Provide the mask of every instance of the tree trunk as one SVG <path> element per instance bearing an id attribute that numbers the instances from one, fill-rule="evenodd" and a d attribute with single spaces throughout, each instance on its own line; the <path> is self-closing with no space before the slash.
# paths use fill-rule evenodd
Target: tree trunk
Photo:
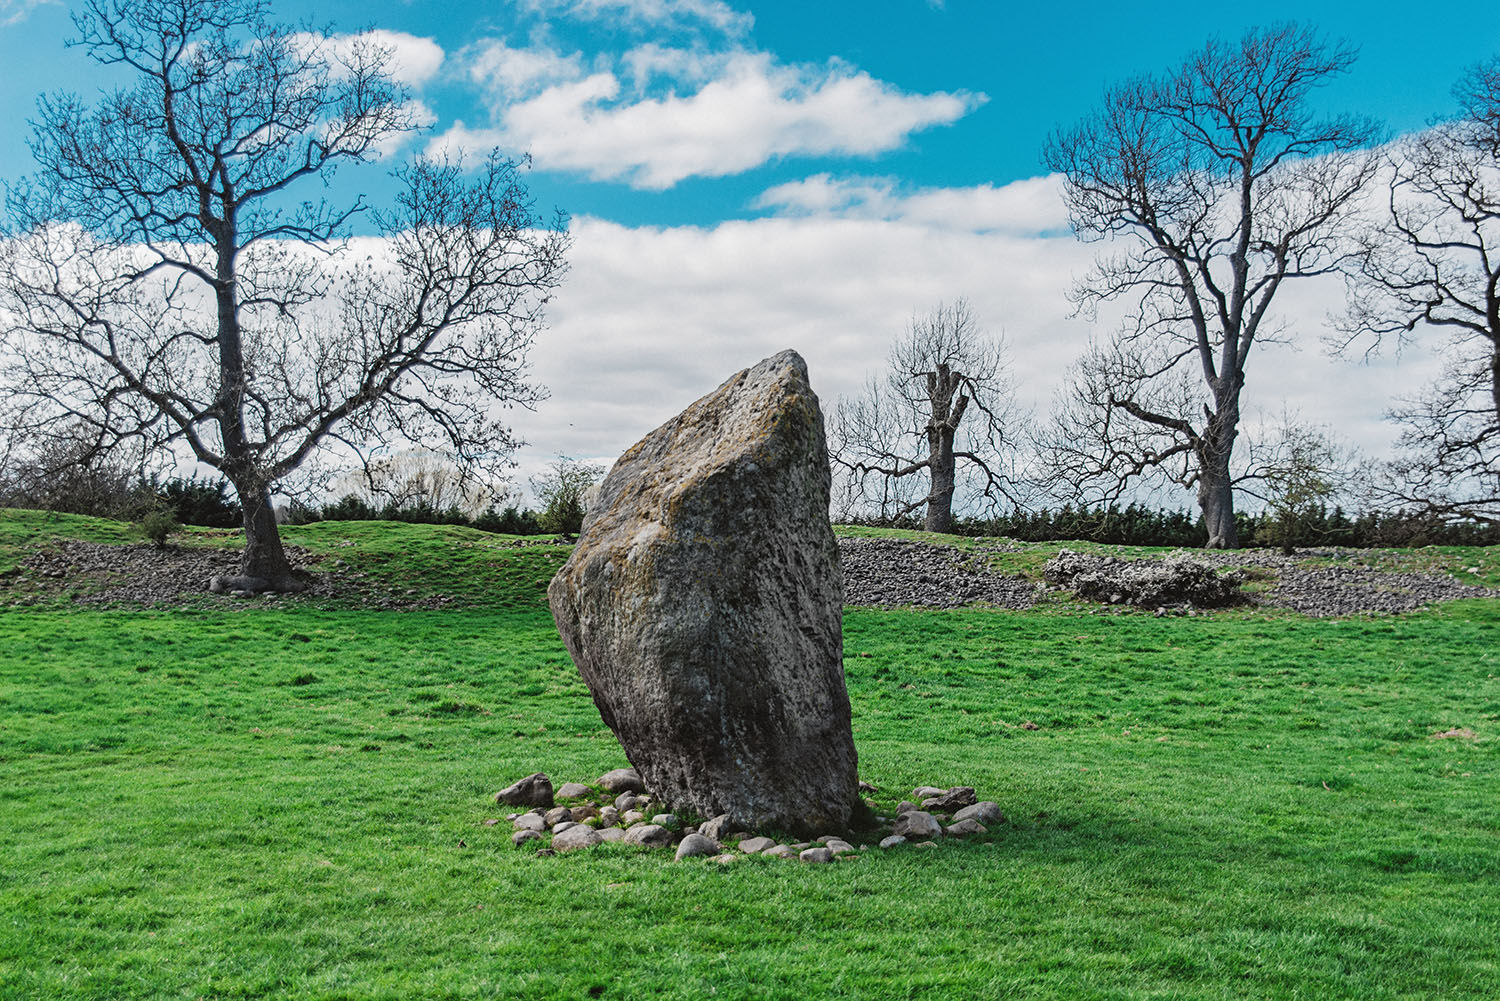
<path id="1" fill-rule="evenodd" d="M 1208 537 L 1205 548 L 1214 549 L 1238 549 L 1239 543 L 1234 511 L 1233 491 L 1228 469 L 1228 455 L 1205 460 L 1198 484 L 1198 498 Z"/>
<path id="2" fill-rule="evenodd" d="M 952 505 L 955 488 L 955 459 L 953 453 L 953 432 L 944 426 L 929 433 L 930 452 L 929 457 L 930 489 L 927 504 L 924 528 L 927 532 L 950 533 L 952 529 Z"/>
<path id="3" fill-rule="evenodd" d="M 263 483 L 235 484 L 242 507 L 245 538 L 241 576 L 221 580 L 222 587 L 256 592 L 263 591 L 294 592 L 304 590 L 307 584 L 290 566 L 282 544 L 269 489 Z"/>

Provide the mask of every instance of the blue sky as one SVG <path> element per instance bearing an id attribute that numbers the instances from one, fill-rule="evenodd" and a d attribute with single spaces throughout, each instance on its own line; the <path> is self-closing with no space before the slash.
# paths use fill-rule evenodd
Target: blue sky
<path id="1" fill-rule="evenodd" d="M 1294 17 L 1361 47 L 1354 71 L 1321 93 L 1327 108 L 1373 115 L 1395 133 L 1416 129 L 1449 107 L 1449 87 L 1466 65 L 1500 52 L 1500 5 L 1473 4 L 1459 17 L 1440 17 L 1396 3 L 1265 3 L 1254 8 L 1186 3 L 1019 5 L 973 0 L 841 0 L 815 3 L 724 0 L 497 0 L 488 3 L 281 1 L 276 16 L 342 32 L 371 27 L 385 32 L 432 127 L 409 148 L 479 149 L 494 142 L 536 158 L 530 185 L 541 206 L 563 208 L 574 218 L 573 270 L 534 356 L 536 377 L 551 388 L 552 400 L 515 421 L 529 442 L 522 473 L 557 455 L 607 459 L 738 368 L 787 346 L 801 350 L 825 399 L 855 391 L 912 313 L 966 295 L 992 330 L 1008 339 L 1023 400 L 1044 408 L 1094 329 L 1069 311 L 1066 289 L 1094 255 L 1068 235 L 1055 183 L 1044 178 L 1038 155 L 1048 131 L 1086 114 L 1109 84 L 1167 67 L 1210 38 Z M 1268 413 L 1287 406 L 1340 427 L 1359 445 L 1378 454 L 1394 435 L 1380 418 L 1396 389 L 1417 385 L 1433 368 L 1420 350 L 1363 364 L 1328 357 L 1317 341 L 1334 294 L 1326 287 L 1284 296 L 1301 344 L 1252 362 L 1248 392 Z M 40 91 L 63 88 L 89 95 L 112 80 L 62 41 L 71 34 L 67 2 L 0 0 L 0 101 L 10 125 L 0 133 L 0 176 L 10 181 L 29 170 L 25 125 Z M 341 181 L 379 192 L 385 164 Z"/>

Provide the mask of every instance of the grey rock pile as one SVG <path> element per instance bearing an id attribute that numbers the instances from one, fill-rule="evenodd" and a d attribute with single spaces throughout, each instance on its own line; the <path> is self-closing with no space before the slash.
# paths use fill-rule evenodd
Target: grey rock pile
<path id="1" fill-rule="evenodd" d="M 828 833 L 806 841 L 782 841 L 743 829 L 727 813 L 686 827 L 645 789 L 635 769 L 618 769 L 602 776 L 591 785 L 569 782 L 557 788 L 578 793 L 572 797 L 555 796 L 550 778 L 544 772 L 528 775 L 495 794 L 496 803 L 531 806 L 529 811 L 509 814 L 512 844 L 547 857 L 612 843 L 671 850 L 678 861 L 702 857 L 724 865 L 750 855 L 817 863 L 856 859 L 870 847 L 856 844 L 839 834 Z M 978 800 L 973 787 L 959 786 L 945 788 L 924 786 L 913 790 L 912 800 L 900 803 L 895 818 L 876 818 L 881 825 L 879 847 L 886 851 L 906 844 L 931 848 L 946 839 L 963 839 L 985 834 L 1005 820 L 996 802 Z M 606 783 L 623 789 L 611 802 Z M 483 820 L 484 827 L 500 826 L 499 817 Z M 556 798 L 572 798 L 568 805 L 553 805 Z"/>
<path id="2" fill-rule="evenodd" d="M 1125 604 L 1150 609 L 1213 608 L 1243 603 L 1245 598 L 1240 588 L 1245 576 L 1236 570 L 1216 571 L 1211 565 L 1177 552 L 1162 560 L 1146 559 L 1126 560 L 1064 549 L 1044 565 L 1043 574 L 1049 583 L 1071 590 L 1080 598 L 1111 604 Z"/>
<path id="3" fill-rule="evenodd" d="M 238 551 L 205 547 L 169 545 L 161 549 L 147 544 L 111 545 L 63 538 L 32 551 L 22 559 L 16 571 L 0 582 L 0 599 L 23 605 L 69 592 L 76 604 L 95 606 L 165 606 L 211 601 L 228 603 L 247 596 L 241 593 L 208 594 L 210 580 L 239 575 L 241 558 Z M 391 592 L 348 567 L 342 559 L 323 557 L 293 546 L 284 547 L 293 569 L 308 574 L 308 587 L 294 598 L 272 594 L 258 596 L 260 601 L 327 599 L 356 602 L 362 607 L 389 610 L 440 609 L 455 602 L 448 596 L 419 597 Z"/>
<path id="4" fill-rule="evenodd" d="M 1417 610 L 1434 603 L 1462 599 L 1500 596 L 1495 590 L 1462 583 L 1448 574 L 1370 566 L 1370 555 L 1364 551 L 1332 548 L 1299 550 L 1291 556 L 1264 550 L 1209 552 L 1201 554 L 1205 561 L 1258 568 L 1275 573 L 1278 581 L 1270 591 L 1256 597 L 1257 604 L 1291 609 L 1308 616 L 1325 617 L 1375 613 L 1393 614 Z"/>
<path id="5" fill-rule="evenodd" d="M 851 605 L 949 607 L 983 604 L 1012 609 L 1030 608 L 1036 601 L 1036 586 L 1026 578 L 995 573 L 984 564 L 985 552 L 1008 551 L 1009 547 L 981 547 L 965 550 L 904 539 L 843 537 L 838 541 L 844 570 L 846 603 Z"/>

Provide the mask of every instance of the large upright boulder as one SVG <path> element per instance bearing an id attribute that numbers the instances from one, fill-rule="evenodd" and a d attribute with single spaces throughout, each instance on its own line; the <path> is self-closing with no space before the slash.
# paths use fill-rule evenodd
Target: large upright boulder
<path id="1" fill-rule="evenodd" d="M 653 794 L 677 809 L 711 817 L 727 813 L 743 826 L 825 831 L 845 824 L 857 799 L 856 758 L 842 664 L 841 613 L 843 591 L 838 549 L 828 518 L 830 478 L 821 412 L 800 356 L 788 350 L 736 375 L 624 453 L 605 479 L 572 555 L 548 587 L 556 624 L 604 720 Z"/>

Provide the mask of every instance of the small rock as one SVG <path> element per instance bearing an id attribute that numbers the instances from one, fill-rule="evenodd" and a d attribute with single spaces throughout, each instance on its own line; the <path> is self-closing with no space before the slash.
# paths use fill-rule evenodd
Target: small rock
<path id="1" fill-rule="evenodd" d="M 579 826 L 576 822 L 569 820 L 562 821 L 552 826 L 552 830 L 554 834 L 561 833 L 573 827 Z"/>
<path id="2" fill-rule="evenodd" d="M 729 814 L 722 814 L 704 822 L 699 828 L 699 832 L 718 841 L 728 840 L 728 836 L 734 826 Z"/>
<path id="3" fill-rule="evenodd" d="M 1004 823 L 1004 818 L 997 804 L 990 801 L 982 801 L 958 810 L 953 816 L 955 822 L 974 820 L 986 825 Z"/>
<path id="4" fill-rule="evenodd" d="M 941 788 L 929 786 L 922 786 L 913 790 L 911 794 L 913 799 L 919 801 L 931 797 L 943 795 L 947 790 Z"/>
<path id="5" fill-rule="evenodd" d="M 721 864 L 729 864 L 737 861 L 737 856 L 729 853 L 725 853 L 714 856 L 711 861 Z"/>
<path id="6" fill-rule="evenodd" d="M 604 842 L 623 842 L 627 836 L 625 829 L 616 826 L 612 826 L 595 831 Z"/>
<path id="7" fill-rule="evenodd" d="M 672 842 L 672 833 L 663 826 L 652 824 L 641 824 L 633 827 L 626 831 L 625 843 L 661 847 L 669 846 Z"/>
<path id="8" fill-rule="evenodd" d="M 623 792 L 617 796 L 613 803 L 615 808 L 623 812 L 646 804 L 647 799 L 632 792 Z"/>
<path id="9" fill-rule="evenodd" d="M 987 833 L 987 828 L 974 819 L 965 819 L 958 822 L 946 828 L 946 833 L 951 836 L 963 836 Z"/>
<path id="10" fill-rule="evenodd" d="M 527 813 L 516 818 L 513 822 L 513 827 L 518 830 L 527 830 L 535 832 L 540 832 L 546 829 L 545 819 L 538 813 Z"/>
<path id="11" fill-rule="evenodd" d="M 587 797 L 590 793 L 590 788 L 584 784 L 573 782 L 564 784 L 555 791 L 555 797 L 561 799 L 577 799 Z"/>
<path id="12" fill-rule="evenodd" d="M 619 824 L 620 820 L 620 813 L 614 806 L 605 806 L 599 810 L 599 819 L 602 827 L 613 827 Z"/>
<path id="13" fill-rule="evenodd" d="M 541 840 L 542 836 L 538 831 L 530 829 L 522 829 L 516 831 L 511 837 L 512 844 L 517 847 L 521 847 L 530 842 Z"/>
<path id="14" fill-rule="evenodd" d="M 643 792 L 645 788 L 644 784 L 638 772 L 633 768 L 622 768 L 613 770 L 602 775 L 597 779 L 595 784 L 606 791 L 613 793 L 636 792 Z"/>
<path id="15" fill-rule="evenodd" d="M 826 848 L 835 855 L 850 853 L 854 851 L 854 847 L 845 840 L 836 838 L 824 844 Z"/>
<path id="16" fill-rule="evenodd" d="M 920 809 L 919 804 L 909 801 L 903 801 L 898 804 L 896 812 L 898 818 L 904 814 L 915 812 Z"/>
<path id="17" fill-rule="evenodd" d="M 600 811 L 593 806 L 588 804 L 576 805 L 570 808 L 571 815 L 571 819 L 575 821 L 582 822 L 598 816 Z"/>
<path id="18" fill-rule="evenodd" d="M 814 845 L 810 842 L 800 842 L 798 843 L 794 843 L 789 846 L 794 852 L 800 852 Z"/>
<path id="19" fill-rule="evenodd" d="M 972 805 L 976 802 L 975 790 L 971 787 L 958 786 L 950 789 L 937 796 L 929 798 L 923 801 L 923 808 L 935 812 L 950 812 Z"/>
<path id="20" fill-rule="evenodd" d="M 934 849 L 938 847 L 936 842 L 929 840 L 916 843 L 916 847 Z"/>
<path id="21" fill-rule="evenodd" d="M 549 807 L 553 806 L 553 788 L 550 780 L 545 773 L 538 772 L 519 780 L 495 794 L 496 802 L 514 805 Z"/>
<path id="22" fill-rule="evenodd" d="M 746 854 L 754 854 L 763 852 L 775 845 L 774 840 L 767 837 L 759 836 L 746 839 L 739 842 L 738 847 L 739 851 Z"/>
<path id="23" fill-rule="evenodd" d="M 870 794 L 878 793 L 878 788 L 874 785 L 861 779 L 858 783 L 858 789 L 861 793 Z"/>
<path id="24" fill-rule="evenodd" d="M 501 821 L 497 818 L 487 818 L 482 822 L 482 826 L 489 827 L 498 825 Z"/>
<path id="25" fill-rule="evenodd" d="M 815 843 L 825 845 L 832 841 L 839 840 L 843 840 L 840 836 L 831 834 L 820 836 L 815 839 Z"/>
<path id="26" fill-rule="evenodd" d="M 548 810 L 544 816 L 545 821 L 548 827 L 554 827 L 561 822 L 570 821 L 573 819 L 571 812 L 568 807 L 557 807 Z"/>
<path id="27" fill-rule="evenodd" d="M 646 818 L 642 811 L 632 809 L 623 813 L 621 817 L 621 822 L 628 827 L 640 823 Z"/>
<path id="28" fill-rule="evenodd" d="M 893 834 L 904 836 L 912 840 L 939 836 L 942 832 L 939 822 L 930 814 L 922 811 L 916 811 L 899 816 L 893 828 Z"/>
<path id="29" fill-rule="evenodd" d="M 879 843 L 880 849 L 889 849 L 907 843 L 907 838 L 900 835 L 892 835 L 882 839 Z"/>
<path id="30" fill-rule="evenodd" d="M 719 845 L 713 839 L 700 834 L 689 834 L 682 839 L 677 848 L 675 855 L 676 860 L 692 857 L 705 857 L 712 856 L 719 852 Z"/>
<path id="31" fill-rule="evenodd" d="M 810 847 L 801 851 L 799 857 L 803 862 L 820 863 L 825 863 L 833 861 L 834 857 L 834 853 L 827 848 L 828 847 Z"/>
<path id="32" fill-rule="evenodd" d="M 778 844 L 763 850 L 760 854 L 771 857 L 784 858 L 790 858 L 795 857 L 797 853 L 794 849 L 787 845 Z"/>
<path id="33" fill-rule="evenodd" d="M 552 857 L 557 854 L 556 850 L 549 848 L 540 848 L 535 853 L 537 857 Z"/>
<path id="34" fill-rule="evenodd" d="M 551 842 L 551 847 L 557 851 L 569 851 L 593 847 L 603 843 L 603 838 L 593 829 L 585 825 L 575 824 L 564 831 L 555 835 Z"/>
<path id="35" fill-rule="evenodd" d="M 668 813 L 656 814 L 651 819 L 651 823 L 671 830 L 676 830 L 681 826 L 679 818 L 674 814 Z"/>

